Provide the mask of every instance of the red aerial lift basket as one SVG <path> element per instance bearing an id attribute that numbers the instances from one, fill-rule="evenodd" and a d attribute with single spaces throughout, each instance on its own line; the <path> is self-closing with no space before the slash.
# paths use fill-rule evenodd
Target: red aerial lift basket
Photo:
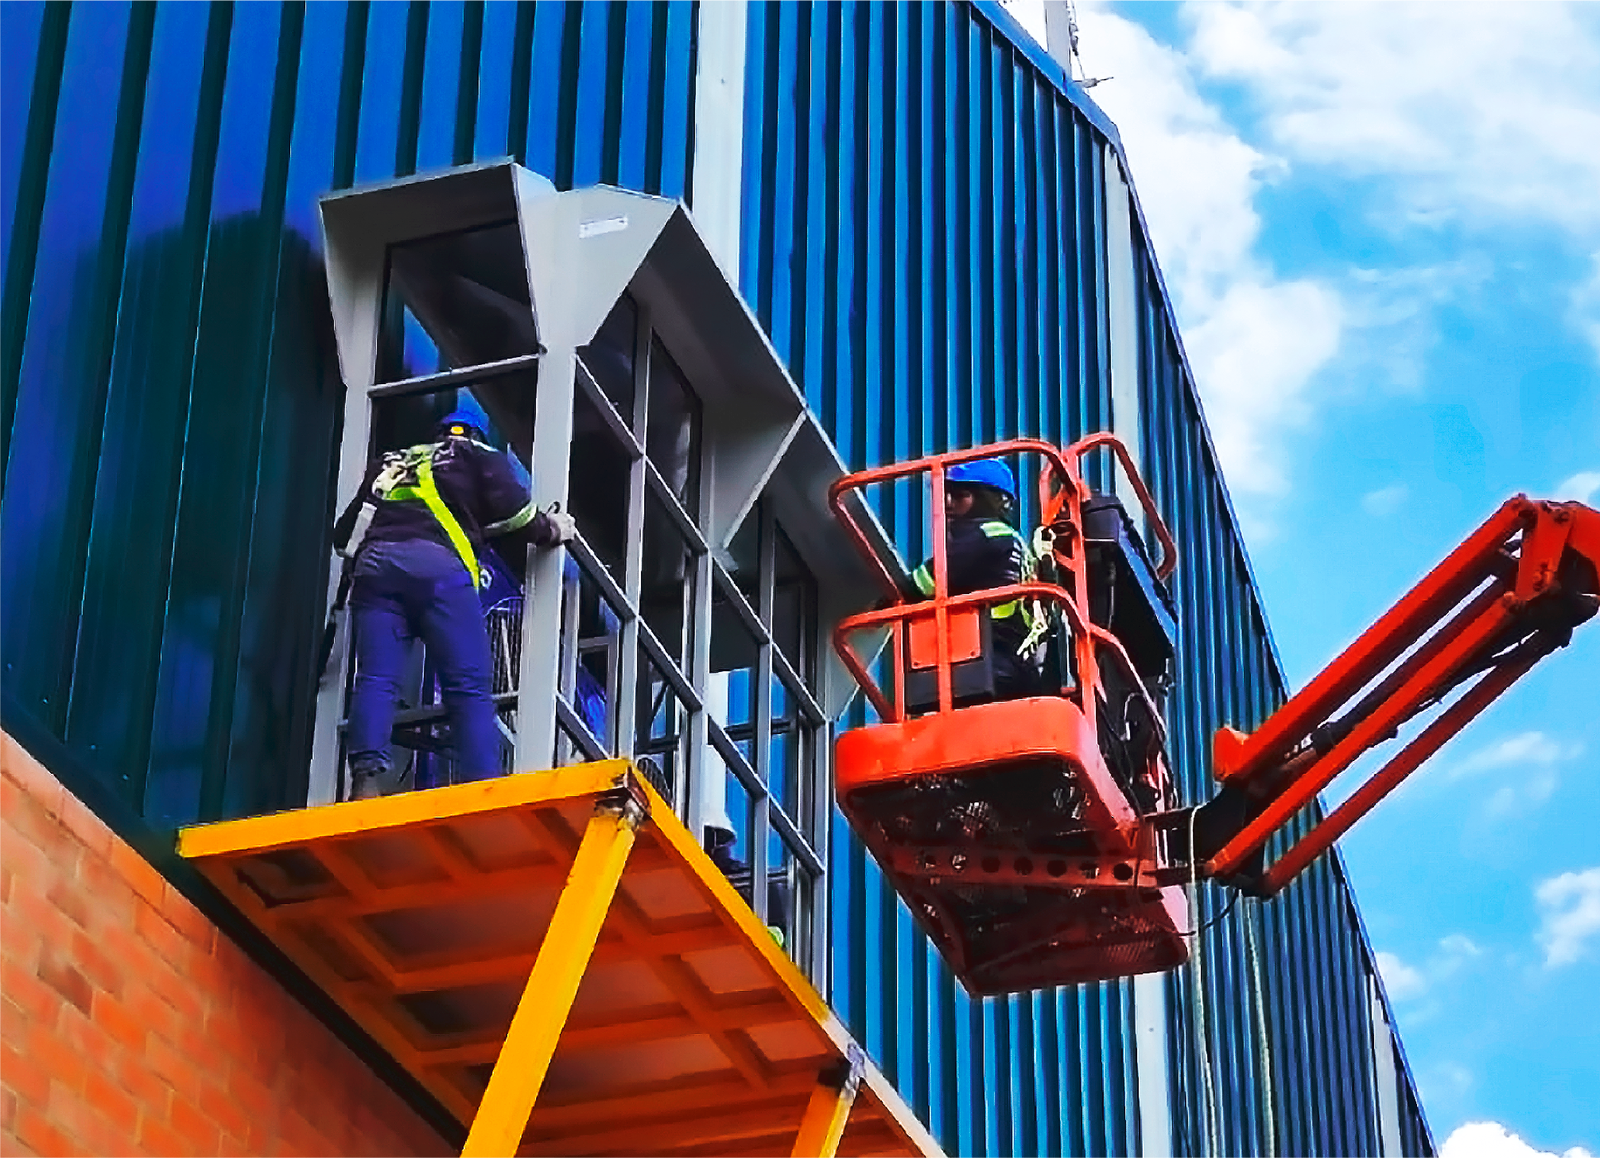
<path id="1" fill-rule="evenodd" d="M 893 588 L 893 580 L 843 500 L 851 490 L 916 473 L 931 474 L 934 526 L 943 526 L 944 470 L 961 461 L 1016 452 L 1040 453 L 1047 461 L 1041 484 L 1045 525 L 1052 526 L 1060 583 L 1029 582 L 982 592 L 948 595 L 942 534 L 934 538 L 935 595 L 927 602 L 897 604 L 845 620 L 834 643 L 883 722 L 841 733 L 835 748 L 836 795 L 842 812 L 970 994 L 997 994 L 1169 969 L 1187 960 L 1187 906 L 1181 886 L 1155 883 L 1167 863 L 1161 826 L 1142 822 L 1171 799 L 1157 713 L 1117 638 L 1090 621 L 1080 511 L 1086 490 L 1075 466 L 1081 453 L 1107 443 L 1127 458 L 1110 436 L 1097 436 L 1065 451 L 1032 440 L 946 454 L 851 475 L 833 488 L 833 508 Z M 988 647 L 989 606 L 1021 598 L 1057 607 L 1075 679 L 1057 693 L 993 702 L 973 680 Z M 1103 753 L 1099 726 L 1105 665 L 1134 687 L 1158 739 L 1114 774 Z M 850 642 L 853 635 L 887 628 L 895 696 L 885 695 Z M 1171 559 L 1170 541 L 1140 484 L 1142 498 Z"/>

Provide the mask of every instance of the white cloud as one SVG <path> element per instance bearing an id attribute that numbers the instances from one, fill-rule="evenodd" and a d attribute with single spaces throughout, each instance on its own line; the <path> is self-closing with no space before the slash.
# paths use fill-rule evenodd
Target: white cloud
<path id="1" fill-rule="evenodd" d="M 1591 269 L 1589 278 L 1574 287 L 1570 300 L 1572 322 L 1593 348 L 1596 358 L 1600 360 L 1600 250 L 1591 255 Z M 1600 482 L 1600 474 L 1591 476 Z"/>
<path id="2" fill-rule="evenodd" d="M 1575 872 L 1567 872 L 1541 882 L 1536 886 L 1535 895 L 1541 918 L 1538 940 L 1545 950 L 1547 966 L 1553 968 L 1579 961 L 1588 950 L 1590 940 L 1600 934 L 1600 866 Z"/>
<path id="3" fill-rule="evenodd" d="M 1336 289 L 1315 279 L 1281 279 L 1256 251 L 1261 223 L 1254 202 L 1263 185 L 1284 175 L 1283 162 L 1252 147 L 1198 91 L 1190 63 L 1183 54 L 1158 44 L 1145 30 L 1097 5 L 1080 12 L 1088 69 L 1119 78 L 1094 90 L 1095 98 L 1118 127 L 1190 358 L 1225 472 L 1246 520 L 1263 530 L 1259 508 L 1290 485 L 1285 432 L 1305 422 L 1314 410 L 1311 382 L 1338 350 L 1346 310 Z"/>
<path id="4" fill-rule="evenodd" d="M 1384 984 L 1384 989 L 1391 1001 L 1400 1004 L 1413 1003 L 1430 994 L 1438 983 L 1457 973 L 1464 964 L 1482 955 L 1482 950 L 1467 936 L 1458 933 L 1448 935 L 1440 940 L 1436 949 L 1422 962 L 1414 967 L 1395 954 L 1380 950 L 1375 953 L 1376 963 Z"/>
<path id="5" fill-rule="evenodd" d="M 1530 768 L 1550 765 L 1576 756 L 1583 749 L 1579 744 L 1566 745 L 1541 731 L 1530 730 L 1507 737 L 1479 750 L 1450 767 L 1446 779 L 1456 780 L 1501 768 L 1512 768 L 1524 773 Z"/>
<path id="6" fill-rule="evenodd" d="M 1408 965 L 1397 956 L 1386 951 L 1378 951 L 1374 956 L 1384 983 L 1384 988 L 1391 1000 L 1397 1002 L 1404 1002 L 1423 995 L 1428 991 L 1428 984 L 1421 971 Z"/>
<path id="7" fill-rule="evenodd" d="M 1555 498 L 1559 500 L 1573 500 L 1590 504 L 1600 486 L 1600 471 L 1581 471 L 1564 480 L 1556 487 Z"/>
<path id="8" fill-rule="evenodd" d="M 1409 487 L 1404 484 L 1395 484 L 1365 494 L 1361 500 L 1361 505 L 1366 512 L 1375 516 L 1386 516 L 1397 512 L 1404 504 L 1409 494 Z"/>
<path id="9" fill-rule="evenodd" d="M 1404 178 L 1392 186 L 1398 229 L 1466 217 L 1492 221 L 1510 217 L 1548 222 L 1564 230 L 1586 234 L 1600 228 L 1600 198 L 1580 192 L 1600 187 L 1600 70 L 1600 11 L 1587 5 L 1523 4 L 1446 5 L 1423 3 L 1308 5 L 1278 1 L 1264 4 L 1193 4 L 1186 6 L 1193 56 L 1209 77 L 1242 84 L 1259 110 L 1267 141 L 1288 157 L 1354 175 Z"/>
<path id="10" fill-rule="evenodd" d="M 1440 1149 L 1440 1158 L 1594 1158 L 1594 1154 L 1582 1147 L 1572 1147 L 1558 1155 L 1553 1151 L 1537 1149 L 1499 1123 L 1484 1121 L 1466 1123 L 1456 1128 L 1447 1138 Z"/>

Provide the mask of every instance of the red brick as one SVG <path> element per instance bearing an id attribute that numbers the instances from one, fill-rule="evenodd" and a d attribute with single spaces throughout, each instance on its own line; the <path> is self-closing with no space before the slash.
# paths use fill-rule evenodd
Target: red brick
<path id="1" fill-rule="evenodd" d="M 108 851 L 107 862 L 112 871 L 118 876 L 141 898 L 156 908 L 160 907 L 167 884 L 164 877 L 132 847 L 121 841 L 113 841 Z"/>
<path id="2" fill-rule="evenodd" d="M 40 980 L 35 971 L 11 960 L 0 961 L 0 990 L 15 1007 L 20 1021 L 54 1025 L 61 1004 L 61 997 L 57 991 Z"/>
<path id="3" fill-rule="evenodd" d="M 139 1151 L 148 1154 L 170 1156 L 184 1156 L 199 1153 L 184 1136 L 161 1119 L 146 1113 L 141 1116 L 136 1133 L 136 1144 Z"/>
<path id="4" fill-rule="evenodd" d="M 41 1108 L 48 1103 L 50 1077 L 48 1073 L 20 1051 L 6 1045 L 0 1052 L 0 1061 L 4 1065 L 0 1070 L 0 1083 L 25 1102 Z"/>
<path id="5" fill-rule="evenodd" d="M 201 1111 L 218 1125 L 225 1135 L 239 1140 L 232 1148 L 238 1150 L 242 1148 L 243 1140 L 248 1136 L 252 1123 L 251 1117 L 240 1103 L 229 1095 L 219 1081 L 208 1081 L 201 1084 L 193 1093 Z M 225 1139 L 223 1149 L 229 1148 Z"/>
<path id="6" fill-rule="evenodd" d="M 175 1092 L 190 1088 L 198 1079 L 201 1072 L 191 1059 L 174 1046 L 161 1038 L 152 1036 L 147 1041 L 145 1057 L 153 1073 L 165 1079 Z"/>
<path id="7" fill-rule="evenodd" d="M 77 966 L 98 990 L 120 997 L 124 987 L 125 964 L 113 960 L 104 949 L 86 934 L 78 933 L 73 938 L 72 953 Z"/>
<path id="8" fill-rule="evenodd" d="M 46 853 L 53 862 L 63 866 L 69 862 L 75 866 L 77 857 L 81 851 L 81 844 L 62 827 L 58 818 L 42 800 L 19 789 L 8 782 L 0 781 L 6 794 L 0 802 L 0 814 L 4 815 L 8 832 L 7 843 L 14 839 L 26 841 Z"/>
<path id="9" fill-rule="evenodd" d="M 140 904 L 136 913 L 136 934 L 142 939 L 169 965 L 174 967 L 181 973 L 186 973 L 197 948 L 151 906 Z"/>
<path id="10" fill-rule="evenodd" d="M 108 1066 L 113 1081 L 149 1113 L 165 1120 L 171 1096 L 171 1084 L 169 1080 L 156 1073 L 145 1056 L 123 1053 Z"/>
<path id="11" fill-rule="evenodd" d="M 71 792 L 63 790 L 58 807 L 58 816 L 64 829 L 69 832 L 90 852 L 99 855 L 104 855 L 116 838 L 108 826 Z"/>
<path id="12" fill-rule="evenodd" d="M 150 984 L 151 989 L 159 999 L 171 1008 L 175 1016 L 175 1025 L 203 1023 L 206 1014 L 201 1002 L 200 991 L 183 977 L 167 968 L 164 963 L 159 963 L 150 971 L 142 974 Z M 176 1034 L 168 1033 L 169 1039 L 173 1039 Z"/>
<path id="13" fill-rule="evenodd" d="M 95 994 L 91 1013 L 92 1021 L 110 1037 L 135 1054 L 144 1052 L 147 1033 L 153 1028 L 130 1008 L 130 1004 L 105 992 Z M 151 997 L 146 1000 L 165 1011 L 165 1006 Z"/>
<path id="14" fill-rule="evenodd" d="M 24 793 L 39 801 L 40 805 L 53 815 L 58 811 L 60 798 L 65 794 L 64 785 L 6 735 L 0 750 L 0 776 L 9 782 L 2 791 Z M 12 802 L 8 799 L 4 802 L 8 805 Z"/>
<path id="15" fill-rule="evenodd" d="M 98 1067 L 91 1067 L 84 1075 L 84 1099 L 113 1124 L 121 1124 L 130 1134 L 139 1114 L 140 1107 L 133 1095 L 111 1079 Z"/>
<path id="16" fill-rule="evenodd" d="M 61 873 L 63 867 L 60 862 L 51 858 L 35 844 L 24 840 L 7 839 L 0 843 L 0 861 L 22 884 L 33 887 L 36 892 L 42 892 L 43 888 L 37 882 L 49 881 Z"/>
<path id="17" fill-rule="evenodd" d="M 69 1156 L 88 1153 L 54 1125 L 46 1110 L 21 1104 L 18 1109 L 17 1134 L 24 1144 L 40 1154 Z"/>
<path id="18" fill-rule="evenodd" d="M 186 898 L 169 884 L 165 888 L 160 909 L 164 918 L 189 940 L 210 954 L 216 933 L 215 925 Z"/>
<path id="19" fill-rule="evenodd" d="M 57 1085 L 52 1091 L 49 1112 L 52 1123 L 72 1138 L 89 1154 L 105 1155 L 127 1153 L 132 1118 L 119 1129 L 107 1116 L 86 1097 L 73 1090 Z"/>
<path id="20" fill-rule="evenodd" d="M 6 997 L 0 1000 L 0 1043 L 20 1051 L 26 1050 L 34 1026 L 43 1024 L 36 1019 L 27 1016 Z"/>
<path id="21" fill-rule="evenodd" d="M 49 945 L 69 943 L 75 927 L 60 909 L 29 887 L 19 888 L 7 908 L 5 940 L 9 941 L 15 930 L 25 936 L 30 933 Z"/>
<path id="22" fill-rule="evenodd" d="M 172 1128 L 187 1139 L 191 1151 L 200 1154 L 211 1154 L 216 1152 L 220 1138 L 220 1130 L 215 1121 L 206 1115 L 187 1097 L 174 1096 L 169 1113 L 169 1121 Z"/>
<path id="23" fill-rule="evenodd" d="M 73 1086 L 79 1085 L 84 1058 L 104 1059 L 107 1054 L 122 1049 L 102 1029 L 72 1007 L 65 1007 L 62 1011 L 56 1034 L 63 1047 L 79 1059 L 75 1067 L 70 1071 Z"/>
<path id="24" fill-rule="evenodd" d="M 76 968 L 60 950 L 47 946 L 37 970 L 39 979 L 60 994 L 62 998 L 85 1014 L 90 1011 L 94 988 L 81 971 Z"/>

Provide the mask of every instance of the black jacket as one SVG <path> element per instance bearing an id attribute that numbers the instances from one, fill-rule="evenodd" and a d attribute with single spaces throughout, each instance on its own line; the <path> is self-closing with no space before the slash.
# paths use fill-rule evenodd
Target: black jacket
<path id="1" fill-rule="evenodd" d="M 1020 532 L 1002 520 L 971 517 L 948 520 L 946 555 L 950 595 L 962 595 L 1021 582 L 1029 569 L 1031 551 Z M 990 608 L 995 639 L 1003 652 L 1020 644 L 1028 634 L 1026 610 L 1018 601 Z M 929 559 L 912 572 L 903 594 L 908 599 L 914 601 L 932 597 L 934 590 L 933 560 Z"/>
<path id="2" fill-rule="evenodd" d="M 538 512 L 503 452 L 469 438 L 455 436 L 380 457 L 370 464 L 360 489 L 335 526 L 334 545 L 344 551 L 363 505 L 371 505 L 374 511 L 362 543 L 431 540 L 454 550 L 449 534 L 422 498 L 408 497 L 417 491 L 415 471 L 398 470 L 404 476 L 393 497 L 380 497 L 375 488 L 381 474 L 406 458 L 430 454 L 433 480 L 446 507 L 456 519 L 475 552 L 481 552 L 487 540 L 498 539 L 510 548 L 547 545 L 555 536 L 549 517 Z"/>

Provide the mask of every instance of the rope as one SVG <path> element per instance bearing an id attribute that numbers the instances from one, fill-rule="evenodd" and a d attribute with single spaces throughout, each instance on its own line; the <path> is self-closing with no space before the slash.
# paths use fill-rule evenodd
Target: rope
<path id="1" fill-rule="evenodd" d="M 1278 1153 L 1275 1118 L 1274 1089 L 1272 1077 L 1270 1035 L 1266 1024 L 1265 999 L 1255 925 L 1261 911 L 1259 905 L 1245 922 L 1246 945 L 1251 977 L 1251 983 L 1258 1054 L 1261 1062 L 1261 1083 L 1264 1094 L 1263 1101 L 1266 1153 L 1273 1156 Z"/>
<path id="2" fill-rule="evenodd" d="M 1198 935 L 1206 925 L 1197 927 L 1185 935 L 1188 942 L 1197 1034 L 1197 1055 L 1202 1078 L 1207 1154 L 1214 1155 L 1221 1151 L 1217 1120 L 1216 1099 L 1210 1062 L 1202 963 Z M 1190 878 L 1188 888 L 1190 905 L 1199 913 L 1199 894 L 1198 859 L 1193 855 L 1197 809 L 1192 809 L 1189 818 Z"/>

